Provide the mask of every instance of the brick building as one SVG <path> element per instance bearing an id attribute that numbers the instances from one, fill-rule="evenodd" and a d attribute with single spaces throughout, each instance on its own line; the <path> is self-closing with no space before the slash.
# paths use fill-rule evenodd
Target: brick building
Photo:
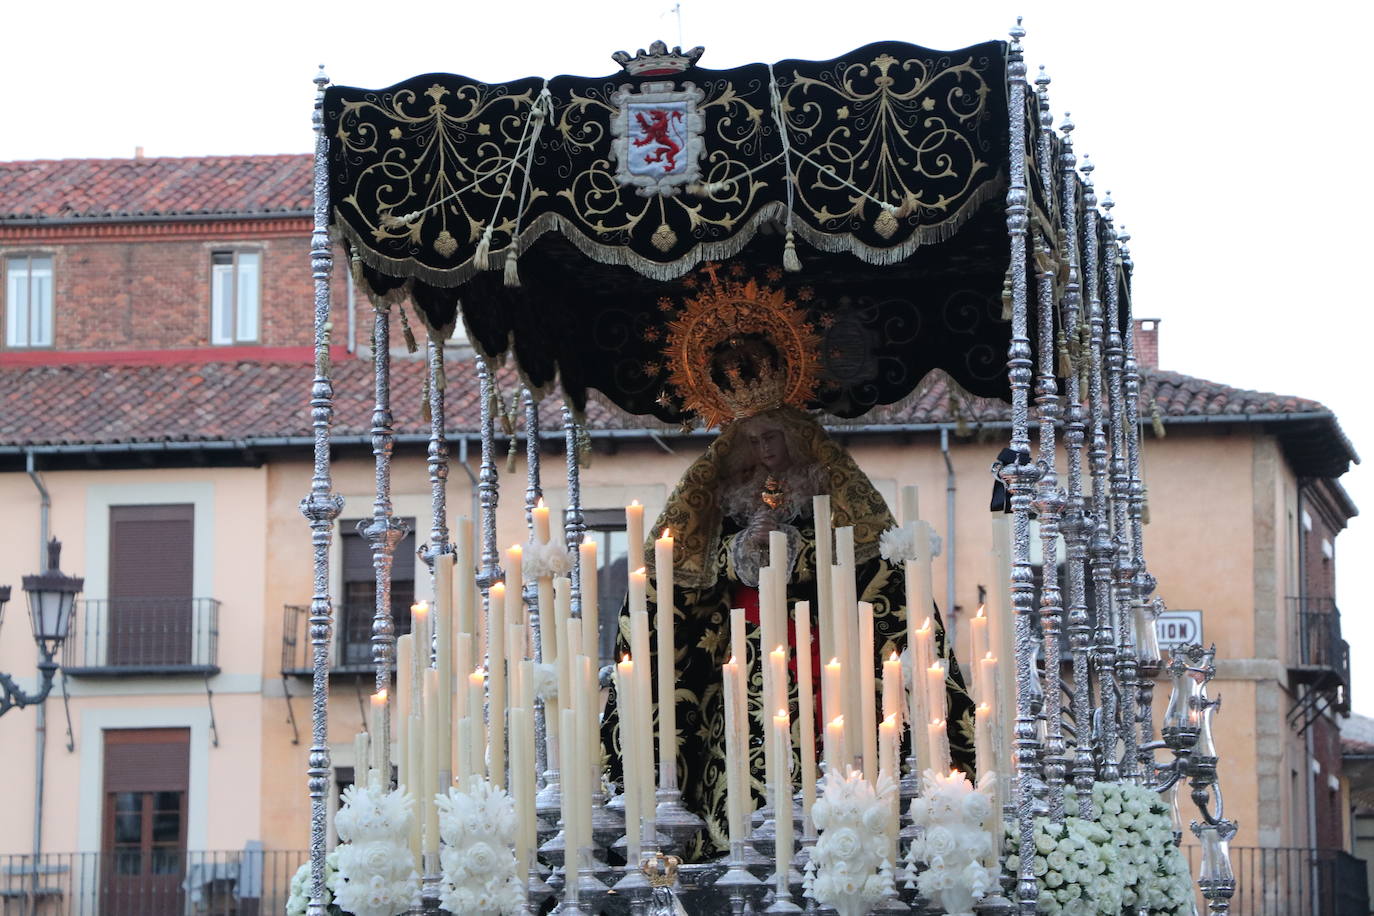
<path id="1" fill-rule="evenodd" d="M 7 333 L 0 351 L 0 498 L 9 524 L 0 528 L 0 586 L 37 570 L 41 526 L 64 541 L 63 570 L 87 578 L 43 731 L 32 708 L 0 718 L 0 777 L 9 786 L 0 838 L 0 899 L 41 895 L 64 912 L 180 913 L 192 902 L 204 913 L 280 909 L 280 893 L 307 842 L 308 661 L 304 611 L 311 593 L 309 532 L 296 507 L 310 483 L 310 157 L 289 156 L 0 163 L 0 308 Z M 1149 496 L 1148 559 L 1172 608 L 1199 611 L 1203 640 L 1218 643 L 1218 734 L 1228 815 L 1241 821 L 1237 860 L 1244 893 L 1284 914 L 1297 878 L 1318 861 L 1328 877 L 1345 864 L 1351 833 L 1336 721 L 1348 708 L 1349 658 L 1333 599 L 1337 535 L 1356 510 L 1337 481 L 1356 457 L 1332 414 L 1313 400 L 1240 390 L 1157 368 L 1158 323 L 1142 322 L 1138 333 Z M 989 580 L 986 470 L 1009 425 L 1005 404 L 954 397 L 938 380 L 911 401 L 838 433 L 891 504 L 904 484 L 917 484 L 950 563 L 935 592 L 957 627 Z M 329 729 L 338 783 L 351 779 L 352 746 L 368 681 L 365 646 L 372 572 L 351 523 L 372 513 L 370 306 L 354 297 L 347 270 L 336 263 L 332 331 L 336 407 L 334 489 L 346 498 L 332 563 L 337 614 Z M 595 457 L 583 477 L 583 500 L 607 565 L 625 561 L 617 508 L 638 497 L 651 517 L 709 437 L 651 430 L 593 403 L 586 421 Z M 409 357 L 394 327 L 395 511 L 423 538 L 430 525 L 420 361 Z M 450 342 L 451 510 L 460 515 L 475 492 L 478 401 L 461 340 Z M 33 689 L 35 652 L 20 611 L 0 634 L 0 667 Z M 500 542 L 523 541 L 523 466 L 503 491 Z M 394 574 L 396 594 L 424 594 L 428 586 L 408 540 Z M 544 403 L 550 463 L 559 464 L 563 448 L 556 404 Z M 136 749 L 152 745 L 164 766 L 139 769 Z M 556 508 L 564 496 L 551 469 L 545 495 Z M 503 374 L 502 397 L 518 395 L 518 380 Z M 603 614 L 614 614 L 617 596 L 605 588 Z"/>

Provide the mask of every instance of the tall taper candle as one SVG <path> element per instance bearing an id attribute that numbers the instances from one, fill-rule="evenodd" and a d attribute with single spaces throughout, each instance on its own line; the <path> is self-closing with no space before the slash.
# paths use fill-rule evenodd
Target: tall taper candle
<path id="1" fill-rule="evenodd" d="M 833 657 L 824 667 L 822 696 L 823 718 L 826 727 L 825 736 L 825 760 L 830 767 L 839 767 L 842 762 L 842 755 L 839 748 L 834 744 L 829 726 L 832 721 L 843 716 L 843 670 L 841 662 Z"/>
<path id="2" fill-rule="evenodd" d="M 426 668 L 423 675 L 426 713 L 423 731 L 423 749 L 424 763 L 420 784 L 417 788 L 417 816 L 422 816 L 424 822 L 423 849 L 426 854 L 437 854 L 439 850 L 438 819 L 435 798 L 439 782 L 440 756 L 440 730 L 436 721 L 438 705 L 438 673 L 436 668 Z"/>
<path id="3" fill-rule="evenodd" d="M 1011 602 L 1010 579 L 1012 570 L 1010 537 L 1011 533 L 1010 516 L 999 513 L 992 518 L 992 583 L 989 592 L 989 650 L 1011 668 L 1009 675 L 998 679 L 997 695 L 991 708 L 998 721 L 996 727 L 999 754 L 1010 755 L 1015 733 L 1016 708 L 1016 679 L 1015 612 Z M 1011 757 L 999 758 L 999 772 L 1010 773 Z"/>
<path id="4" fill-rule="evenodd" d="M 774 586 L 772 594 L 773 605 L 770 610 L 773 615 L 775 638 L 778 642 L 788 642 L 786 634 L 788 625 L 787 598 L 787 587 L 790 577 L 790 568 L 787 537 L 783 532 L 775 530 L 769 532 L 769 568 L 774 578 Z"/>
<path id="5" fill-rule="evenodd" d="M 725 713 L 727 817 L 728 834 L 731 846 L 744 839 L 743 787 L 740 783 L 738 766 L 742 748 L 739 740 L 737 700 L 742 687 L 740 681 L 740 670 L 734 655 L 724 664 L 722 675 Z"/>
<path id="6" fill-rule="evenodd" d="M 866 779 L 871 784 L 876 784 L 878 765 L 877 730 L 875 668 L 875 659 L 873 607 L 870 602 L 857 602 L 859 634 L 858 664 L 860 687 L 863 769 Z"/>
<path id="7" fill-rule="evenodd" d="M 390 784 L 389 764 L 384 731 L 387 700 L 387 690 L 381 690 L 371 696 L 371 726 L 372 730 L 370 767 L 378 771 L 383 787 Z M 365 772 L 369 765 L 369 761 L 364 759 L 358 762 L 358 767 Z M 355 782 L 359 781 L 355 773 Z"/>
<path id="8" fill-rule="evenodd" d="M 895 649 L 883 663 L 882 688 L 882 718 L 893 717 L 899 724 L 903 716 L 901 662 Z"/>
<path id="9" fill-rule="evenodd" d="M 811 637 L 811 618 L 809 602 L 801 601 L 795 605 L 794 614 L 795 623 L 798 691 L 799 738 L 801 745 L 800 773 L 804 822 L 808 837 L 812 834 L 811 810 L 815 800 L 816 776 L 816 746 Z"/>
<path id="10" fill-rule="evenodd" d="M 838 656 L 834 640 L 834 628 L 831 586 L 833 556 L 830 499 L 828 495 L 813 496 L 813 514 L 815 533 L 815 554 L 817 598 L 817 615 L 818 643 L 820 647 L 820 658 L 827 659 Z"/>
<path id="11" fill-rule="evenodd" d="M 472 550 L 473 536 L 472 519 L 461 516 L 454 528 L 455 563 L 454 568 L 455 614 L 455 632 L 477 634 L 474 606 L 478 595 L 474 580 L 475 574 Z M 458 673 L 463 674 L 463 668 L 457 668 Z"/>
<path id="12" fill-rule="evenodd" d="M 918 774 L 931 766 L 927 725 L 934 714 L 929 710 L 928 693 L 925 684 L 926 672 L 934 660 L 933 637 L 933 624 L 928 616 L 914 634 L 914 642 L 910 649 L 911 677 L 911 686 L 909 695 L 912 750 Z"/>
<path id="13" fill-rule="evenodd" d="M 793 853 L 792 783 L 791 772 L 792 755 L 790 721 L 786 707 L 778 709 L 773 718 L 775 741 L 775 752 L 778 762 L 774 799 L 775 821 L 775 852 L 779 889 L 786 887 L 786 876 L 790 870 Z"/>
<path id="14" fill-rule="evenodd" d="M 840 691 L 836 698 L 836 716 L 841 716 L 851 723 L 860 721 L 858 714 L 851 708 L 858 695 L 858 676 L 854 661 L 856 653 L 855 646 L 851 643 L 849 622 L 854 621 L 857 615 L 857 607 L 847 603 L 848 591 L 843 584 L 849 570 L 837 563 L 833 568 L 832 587 L 832 602 L 834 609 L 834 642 L 841 669 L 847 677 L 840 682 Z M 854 629 L 854 641 L 857 642 L 857 628 Z M 846 759 L 843 764 L 847 766 L 853 761 Z"/>
<path id="15" fill-rule="evenodd" d="M 901 496 L 901 522 L 903 526 L 908 526 L 919 519 L 919 488 L 914 485 L 907 485 L 902 487 Z"/>
<path id="16" fill-rule="evenodd" d="M 412 712 L 407 724 L 407 772 L 404 778 L 406 786 L 414 802 L 409 841 L 415 860 L 419 862 L 423 847 L 424 812 L 422 799 L 423 787 L 424 756 L 423 723 L 420 716 Z"/>
<path id="17" fill-rule="evenodd" d="M 470 687 L 468 675 L 473 668 L 472 651 L 472 635 L 467 633 L 458 633 L 455 638 L 455 648 L 453 661 L 454 669 L 460 675 L 456 678 L 455 693 L 451 703 L 456 722 L 460 722 L 468 716 L 470 711 L 468 695 Z M 456 740 L 453 750 L 453 773 L 455 781 L 460 785 L 465 785 L 464 780 L 472 771 L 471 752 L 471 733 L 465 734 L 455 728 Z"/>
<path id="18" fill-rule="evenodd" d="M 510 759 L 511 765 L 511 794 L 515 804 L 517 827 L 514 848 L 517 866 L 517 874 L 524 878 L 528 866 L 530 845 L 529 832 L 533 827 L 526 824 L 527 814 L 533 816 L 533 797 L 526 797 L 526 775 L 532 775 L 534 764 L 532 759 L 526 759 L 529 750 L 522 739 L 527 725 L 531 723 L 528 709 L 514 705 L 509 711 L 511 734 Z"/>
<path id="19" fill-rule="evenodd" d="M 950 769 L 950 761 L 948 737 L 945 718 L 932 720 L 928 727 L 931 751 L 931 769 L 938 773 L 947 773 Z"/>
<path id="20" fill-rule="evenodd" d="M 454 609 L 453 604 L 454 554 L 449 553 L 436 556 L 434 568 L 436 597 L 436 665 L 437 683 L 436 708 L 438 735 L 438 773 L 446 783 L 453 770 L 452 749 L 453 740 L 454 660 Z M 439 790 L 437 781 L 434 790 Z"/>
<path id="21" fill-rule="evenodd" d="M 597 552 L 597 543 L 593 540 L 586 540 L 579 547 L 581 578 L 581 605 L 584 618 L 599 620 L 599 584 Z M 598 651 L 593 657 L 599 659 L 599 646 Z"/>
<path id="22" fill-rule="evenodd" d="M 976 704 L 984 702 L 988 698 L 985 692 L 987 688 L 977 664 L 991 651 L 989 640 L 988 621 L 985 611 L 985 606 L 980 605 L 975 617 L 970 619 L 969 635 L 969 644 L 970 650 L 967 658 L 973 661 L 975 666 L 973 673 L 973 693 L 972 698 Z"/>
<path id="23" fill-rule="evenodd" d="M 541 496 L 532 512 L 532 516 L 534 531 L 534 541 L 540 545 L 550 541 L 550 509 L 545 504 L 544 500 Z"/>
<path id="24" fill-rule="evenodd" d="M 619 703 L 621 753 L 623 762 L 624 796 L 626 825 L 627 861 L 632 866 L 642 861 L 642 806 L 643 790 L 640 784 L 641 776 L 638 756 L 639 742 L 633 739 L 635 715 L 632 708 L 635 701 L 634 678 L 634 661 L 627 655 L 616 666 L 616 686 Z"/>
<path id="25" fill-rule="evenodd" d="M 675 683 L 674 601 L 673 592 L 673 539 L 669 530 L 664 528 L 662 536 L 655 541 L 655 585 L 657 597 L 656 631 L 657 671 L 659 706 L 659 767 L 663 784 L 676 786 L 676 757 L 677 741 Z"/>
<path id="26" fill-rule="evenodd" d="M 994 769 L 991 729 L 992 721 L 991 717 L 992 711 L 991 706 L 985 702 L 979 704 L 975 710 L 975 755 L 977 771 L 980 779 Z"/>
<path id="27" fill-rule="evenodd" d="M 637 721 L 632 731 L 633 739 L 641 743 L 637 759 L 643 773 L 641 784 L 644 794 L 641 811 L 646 823 L 645 834 L 652 839 L 653 834 L 648 832 L 648 825 L 653 822 L 655 815 L 655 781 L 653 775 L 653 759 L 652 698 L 650 685 L 651 657 L 649 646 L 647 600 L 647 583 L 645 570 L 641 568 L 630 573 L 629 606 L 631 613 L 631 654 L 641 662 L 635 666 L 636 692 L 635 710 Z"/>
<path id="28" fill-rule="evenodd" d="M 645 542 L 644 531 L 644 507 L 636 498 L 626 509 L 627 552 L 628 556 L 627 570 L 632 571 L 643 566 L 645 558 L 644 553 Z"/>
<path id="29" fill-rule="evenodd" d="M 489 758 L 489 778 L 496 787 L 506 788 L 506 730 L 505 715 L 507 707 L 506 641 L 505 612 L 507 586 L 505 582 L 495 582 L 490 589 L 490 608 L 488 622 L 488 726 L 487 743 Z"/>
<path id="30" fill-rule="evenodd" d="M 368 785 L 368 773 L 373 768 L 368 735 L 368 731 L 361 731 L 355 736 L 354 747 L 354 784 L 360 787 Z M 375 710 L 373 716 L 374 721 L 376 717 Z"/>
<path id="31" fill-rule="evenodd" d="M 946 718 L 946 669 L 943 662 L 938 661 L 925 670 L 925 683 L 927 694 L 927 714 L 930 720 Z"/>
<path id="32" fill-rule="evenodd" d="M 843 715 L 834 718 L 826 723 L 825 730 L 827 761 L 826 762 L 830 772 L 836 772 L 846 776 L 848 768 L 848 759 Z"/>
<path id="33" fill-rule="evenodd" d="M 395 716 L 399 720 L 403 720 L 409 716 L 411 711 L 410 699 L 413 685 L 412 675 L 414 666 L 414 635 L 409 633 L 398 636 L 396 642 L 396 651 L 397 671 L 395 688 L 396 702 Z"/>
<path id="34" fill-rule="evenodd" d="M 898 752 L 899 734 L 896 714 L 891 714 L 884 717 L 879 726 L 879 762 L 880 781 L 884 779 L 889 780 L 895 785 L 900 782 L 900 771 L 896 764 Z M 888 840 L 888 853 L 889 861 L 896 861 L 895 857 L 898 846 L 899 824 L 899 791 L 890 793 L 885 830 Z"/>
<path id="35" fill-rule="evenodd" d="M 471 723 L 471 776 L 486 776 L 486 737 L 483 714 L 485 695 L 486 673 L 484 667 L 478 666 L 469 674 L 468 699 L 468 717 Z"/>
<path id="36" fill-rule="evenodd" d="M 770 609 L 773 603 L 772 593 L 777 581 L 766 566 L 759 570 L 758 600 L 759 604 L 759 654 L 761 698 L 759 712 L 761 733 L 763 737 L 764 781 L 765 786 L 771 786 L 775 779 L 775 744 L 769 737 L 769 710 L 776 709 L 779 704 L 777 689 L 774 684 L 776 671 L 770 661 L 770 650 L 779 644 L 781 636 L 775 630 L 775 619 Z M 766 804 L 771 803 L 771 798 L 765 793 Z"/>
<path id="37" fill-rule="evenodd" d="M 577 845 L 580 832 L 577 822 L 579 808 L 575 796 L 579 790 L 578 784 L 581 773 L 581 767 L 566 768 L 562 775 L 560 796 L 564 828 L 565 850 L 565 861 L 576 865 L 580 860 L 580 852 Z M 576 737 L 578 733 L 577 713 L 569 702 L 569 706 L 561 710 L 561 730 L 571 749 L 570 759 L 577 759 Z"/>

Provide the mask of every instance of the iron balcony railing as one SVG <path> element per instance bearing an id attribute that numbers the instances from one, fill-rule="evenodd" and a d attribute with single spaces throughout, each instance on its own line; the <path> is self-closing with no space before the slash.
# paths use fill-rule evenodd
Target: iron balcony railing
<path id="1" fill-rule="evenodd" d="M 1350 683 L 1350 650 L 1348 642 L 1342 638 L 1340 614 L 1333 598 L 1289 597 L 1290 618 L 1293 628 L 1290 635 L 1290 670 L 1294 672 L 1295 680 L 1310 684 L 1317 690 L 1332 690 L 1338 692 L 1337 708 L 1348 709 L 1348 694 Z"/>
<path id="2" fill-rule="evenodd" d="M 249 849 L 230 851 L 133 850 L 112 853 L 55 853 L 40 855 L 0 855 L 0 913 L 35 914 L 42 916 L 280 916 L 285 910 L 294 873 L 308 858 L 307 852 Z"/>
<path id="3" fill-rule="evenodd" d="M 1366 862 L 1341 850 L 1285 847 L 1233 847 L 1229 850 L 1237 884 L 1230 908 L 1231 916 L 1370 916 Z M 1200 850 L 1196 845 L 1185 848 L 1194 877 L 1198 874 Z M 1207 912 L 1200 897 L 1199 912 Z"/>
<path id="4" fill-rule="evenodd" d="M 63 647 L 62 666 L 67 675 L 213 674 L 219 671 L 217 653 L 220 602 L 212 598 L 181 597 L 87 599 L 78 602 L 74 614 L 73 629 Z"/>
<path id="5" fill-rule="evenodd" d="M 374 609 L 371 603 L 365 605 L 345 603 L 334 605 L 335 625 L 330 653 L 330 671 L 335 674 L 364 674 L 374 671 L 370 630 Z M 283 630 L 281 671 L 283 676 L 310 676 L 313 671 L 313 651 L 309 633 L 310 606 L 291 604 L 283 606 Z M 409 633 L 409 617 L 407 609 L 395 619 L 396 636 Z"/>

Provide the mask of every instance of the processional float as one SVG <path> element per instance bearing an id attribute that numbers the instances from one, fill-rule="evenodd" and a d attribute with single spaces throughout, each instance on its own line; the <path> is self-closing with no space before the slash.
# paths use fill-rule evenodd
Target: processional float
<path id="1" fill-rule="evenodd" d="M 1192 645 L 1161 659 L 1153 623 L 1162 606 L 1144 559 L 1138 375 L 1132 336 L 1129 241 L 1074 153 L 1068 116 L 1053 130 L 1045 73 L 1028 84 L 1017 24 L 1011 39 L 944 53 L 900 43 L 875 43 L 828 62 L 790 60 L 717 71 L 696 66 L 702 49 L 619 52 L 614 76 L 530 78 L 492 85 L 449 74 L 422 75 L 381 91 L 332 86 L 318 74 L 312 270 L 315 279 L 314 478 L 301 508 L 313 532 L 310 914 L 346 904 L 332 868 L 347 871 L 355 913 L 439 912 L 446 899 L 479 912 L 812 912 L 1109 912 L 1193 912 L 1192 889 L 1162 900 L 1167 875 L 1141 877 L 1135 900 L 1112 899 L 1099 885 L 1121 874 L 1090 863 L 1121 836 L 1090 829 L 1172 809 L 1169 846 L 1183 834 L 1177 794 L 1190 785 L 1203 864 L 1197 882 L 1211 912 L 1227 912 L 1234 888 L 1210 729 L 1213 650 Z M 803 316 L 819 355 L 804 406 L 843 421 L 907 398 L 934 369 L 969 394 L 1011 401 L 1011 437 L 992 470 L 1009 526 L 1000 640 L 1014 656 L 999 693 L 985 680 L 980 714 L 998 700 L 1003 771 L 975 786 L 955 772 L 921 771 L 914 747 L 925 723 L 903 714 L 913 750 L 903 776 L 889 757 L 878 781 L 834 761 L 799 785 L 782 773 L 754 830 L 732 804 L 729 855 L 686 865 L 676 857 L 700 822 L 681 806 L 671 752 L 648 787 L 606 796 L 596 736 L 595 577 L 587 577 L 579 473 L 591 392 L 652 424 L 715 421 L 687 398 L 664 351 L 681 306 L 703 283 L 774 290 Z M 377 688 L 369 737 L 359 739 L 358 782 L 335 823 L 349 855 L 326 862 L 331 764 L 326 725 L 331 634 L 330 541 L 342 504 L 331 483 L 330 282 L 335 241 L 374 305 L 376 503 L 359 530 L 373 550 L 377 597 L 372 636 Z M 418 613 L 398 665 L 389 586 L 394 549 L 405 533 L 391 506 L 390 316 L 409 300 L 426 335 L 433 524 L 421 555 L 433 571 L 439 620 Z M 444 344 L 459 320 L 473 344 L 481 410 L 480 519 L 448 526 Z M 871 850 L 878 894 L 813 892 L 826 865 L 817 836 L 879 799 L 900 816 L 900 835 Z M 995 815 L 975 818 L 967 871 L 931 898 L 919 876 L 954 858 L 933 802 L 957 783 L 998 803 Z M 496 542 L 498 423 L 512 446 L 525 436 L 528 471 L 524 499 L 531 545 L 503 557 Z M 541 505 L 541 400 L 561 387 L 568 498 L 560 537 Z M 508 357 L 517 365 L 524 419 L 501 404 L 495 364 Z M 1171 696 L 1156 740 L 1152 690 L 1161 674 L 1171 677 Z M 1065 545 L 1066 563 L 1032 566 L 1032 519 L 1046 558 Z M 873 719 L 864 716 L 849 746 L 873 745 Z M 391 789 L 392 737 L 407 759 Z M 508 870 L 515 882 L 482 890 L 482 880 Z M 823 818 L 811 806 L 816 779 L 829 805 Z M 961 905 L 949 885 L 978 885 Z M 922 691 L 920 671 L 906 673 L 912 695 Z M 651 768 L 640 742 L 636 769 Z"/>

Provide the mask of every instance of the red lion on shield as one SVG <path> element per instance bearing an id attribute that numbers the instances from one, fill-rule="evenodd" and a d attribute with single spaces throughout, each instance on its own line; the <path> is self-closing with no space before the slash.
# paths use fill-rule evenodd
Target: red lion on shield
<path id="1" fill-rule="evenodd" d="M 633 140 L 634 147 L 641 147 L 658 144 L 657 148 L 645 155 L 644 160 L 645 164 L 665 162 L 667 172 L 674 172 L 676 168 L 676 156 L 682 151 L 682 147 L 669 133 L 670 121 L 683 121 L 683 113 L 679 111 L 669 111 L 661 109 L 655 109 L 648 112 L 650 118 L 646 120 L 645 113 L 636 113 L 636 119 L 645 136 Z"/>

